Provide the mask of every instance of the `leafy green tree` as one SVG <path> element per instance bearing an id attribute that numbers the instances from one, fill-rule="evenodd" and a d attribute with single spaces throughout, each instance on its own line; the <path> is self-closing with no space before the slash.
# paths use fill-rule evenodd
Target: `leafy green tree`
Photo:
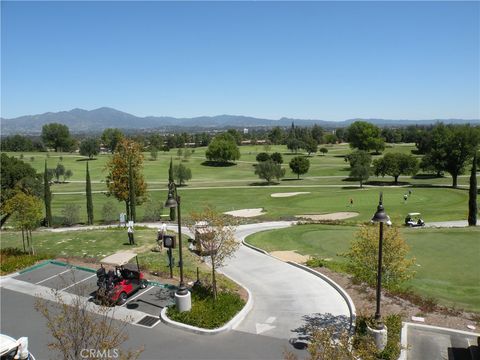
<path id="1" fill-rule="evenodd" d="M 96 138 L 85 138 L 80 144 L 79 148 L 80 154 L 84 156 L 88 156 L 91 159 L 99 153 L 100 149 L 100 143 L 98 139 Z"/>
<path id="2" fill-rule="evenodd" d="M 446 126 L 442 124 L 437 124 L 431 131 L 429 144 L 424 146 L 425 156 L 422 164 L 425 168 L 429 166 L 438 172 L 440 169 L 449 173 L 452 177 L 452 187 L 456 189 L 458 176 L 464 172 L 466 164 L 472 157 L 479 142 L 480 134 L 479 127 L 472 127 L 468 125 L 452 125 Z"/>
<path id="3" fill-rule="evenodd" d="M 158 156 L 158 149 L 155 147 L 151 147 L 150 150 L 150 160 L 154 161 L 157 160 Z"/>
<path id="4" fill-rule="evenodd" d="M 125 202 L 125 208 L 128 219 L 131 219 L 131 197 L 130 193 L 131 189 L 129 175 L 131 172 L 133 180 L 133 187 L 135 194 L 135 203 L 139 205 L 146 200 L 146 192 L 147 186 L 143 174 L 143 156 L 140 145 L 132 140 L 122 139 L 117 145 L 114 153 L 107 163 L 106 168 L 108 172 L 106 182 L 109 196 L 114 196 L 117 200 Z M 128 171 L 131 163 L 132 172 Z"/>
<path id="5" fill-rule="evenodd" d="M 33 151 L 34 149 L 32 141 L 28 138 L 24 136 L 16 134 L 17 135 L 10 136 L 3 138 L 1 142 L 0 141 L 0 146 L 2 151 L 12 151 L 16 152 L 21 151 Z"/>
<path id="6" fill-rule="evenodd" d="M 46 226 L 51 228 L 52 224 L 52 219 L 51 202 L 52 196 L 50 188 L 50 184 L 49 173 L 47 167 L 47 162 L 45 159 L 44 176 L 44 200 L 45 206 L 46 222 Z"/>
<path id="7" fill-rule="evenodd" d="M 326 153 L 328 153 L 328 149 L 325 147 L 321 147 L 319 151 L 325 156 Z"/>
<path id="8" fill-rule="evenodd" d="M 69 151 L 73 144 L 73 140 L 70 135 L 69 128 L 65 125 L 57 123 L 51 123 L 42 126 L 42 139 L 45 144 L 50 147 L 55 149 L 55 152 L 62 151 Z"/>
<path id="9" fill-rule="evenodd" d="M 225 133 L 216 136 L 209 145 L 206 151 L 206 156 L 207 160 L 216 162 L 221 163 L 226 163 L 240 159 L 240 152 L 234 138 L 229 133 Z"/>
<path id="10" fill-rule="evenodd" d="M 196 224 L 200 222 L 208 224 L 209 230 L 196 240 L 200 242 L 200 245 L 209 259 L 212 271 L 212 285 L 213 297 L 216 302 L 217 296 L 217 288 L 216 273 L 219 268 L 225 265 L 226 261 L 234 255 L 240 244 L 235 238 L 236 221 L 232 218 L 220 213 L 215 209 L 207 206 L 201 212 L 194 212 L 190 214 L 190 221 L 188 226 L 191 232 L 195 234 Z"/>
<path id="11" fill-rule="evenodd" d="M 32 196 L 41 197 L 43 193 L 41 175 L 36 173 L 35 169 L 29 164 L 25 163 L 21 160 L 9 156 L 4 153 L 1 154 L 0 173 L 0 180 L 1 184 L 0 195 L 0 227 L 2 227 L 12 214 L 6 210 L 5 205 L 7 201 L 19 192 Z"/>
<path id="12" fill-rule="evenodd" d="M 356 121 L 350 125 L 347 129 L 347 137 L 351 148 L 355 148 L 367 151 L 374 150 L 377 152 L 384 150 L 383 138 L 381 138 L 381 130 L 376 126 L 370 123 L 363 121 Z"/>
<path id="13" fill-rule="evenodd" d="M 132 164 L 132 157 L 129 157 L 128 164 L 128 179 L 129 195 L 130 215 L 128 219 L 133 221 L 136 222 L 136 196 L 135 189 L 136 183 L 134 179 L 134 172 Z"/>
<path id="14" fill-rule="evenodd" d="M 293 158 L 292 158 L 289 164 L 290 167 L 293 173 L 297 174 L 297 179 L 299 179 L 300 175 L 306 174 L 308 172 L 310 165 L 310 161 L 306 158 L 302 156 L 298 156 Z"/>
<path id="15" fill-rule="evenodd" d="M 14 226 L 22 231 L 22 237 L 25 250 L 25 241 L 24 236 L 26 233 L 26 238 L 29 250 L 33 256 L 35 253 L 33 245 L 32 232 L 38 225 L 43 216 L 42 211 L 42 205 L 40 199 L 37 197 L 32 195 L 28 195 L 21 191 L 18 191 L 14 196 L 7 200 L 5 204 L 5 212 L 12 214 L 12 219 Z"/>
<path id="16" fill-rule="evenodd" d="M 261 162 L 269 160 L 271 157 L 268 153 L 264 152 L 263 152 L 256 154 L 256 160 L 257 162 Z"/>
<path id="17" fill-rule="evenodd" d="M 65 182 L 70 178 L 73 176 L 73 172 L 69 169 L 67 169 L 64 174 L 63 177 L 63 181 Z"/>
<path id="18" fill-rule="evenodd" d="M 187 148 L 185 148 L 183 152 L 183 160 L 181 161 L 188 162 L 193 152 L 191 149 Z"/>
<path id="19" fill-rule="evenodd" d="M 338 140 L 337 136 L 334 134 L 326 134 L 324 137 L 324 142 L 327 144 L 336 144 Z"/>
<path id="20" fill-rule="evenodd" d="M 418 171 L 418 162 L 416 158 L 411 155 L 404 154 L 400 153 L 389 153 L 384 155 L 384 157 L 373 161 L 374 170 L 375 176 L 383 176 L 388 175 L 394 177 L 394 183 L 397 184 L 398 182 L 398 177 L 401 175 L 415 175 Z"/>
<path id="21" fill-rule="evenodd" d="M 168 180 L 169 184 L 174 182 L 173 164 L 172 157 L 170 163 L 169 167 Z M 173 207 L 171 207 L 169 217 L 171 221 L 175 221 L 176 215 L 176 209 Z"/>
<path id="22" fill-rule="evenodd" d="M 294 137 L 287 139 L 287 150 L 288 148 L 291 152 L 298 153 L 298 151 L 303 145 L 303 143 L 301 141 Z"/>
<path id="23" fill-rule="evenodd" d="M 283 163 L 283 159 L 282 154 L 278 152 L 273 152 L 270 157 L 272 161 L 273 161 L 278 164 L 282 164 Z"/>
<path id="24" fill-rule="evenodd" d="M 87 219 L 87 224 L 92 225 L 94 220 L 93 203 L 92 197 L 91 180 L 89 170 L 89 165 L 87 161 L 86 168 L 86 199 Z"/>
<path id="25" fill-rule="evenodd" d="M 56 183 L 60 182 L 60 176 L 63 176 L 65 173 L 65 169 L 64 165 L 59 163 L 56 167 L 55 170 Z"/>
<path id="26" fill-rule="evenodd" d="M 185 184 L 184 183 L 192 178 L 192 174 L 190 169 L 184 165 L 180 163 L 180 164 L 174 166 L 173 169 L 174 178 L 179 182 L 177 183 L 181 186 Z"/>
<path id="27" fill-rule="evenodd" d="M 284 130 L 279 127 L 274 127 L 268 134 L 268 139 L 269 139 L 271 143 L 276 144 L 274 145 L 282 144 L 283 140 L 285 136 Z"/>
<path id="28" fill-rule="evenodd" d="M 285 174 L 285 169 L 282 168 L 280 164 L 277 163 L 270 159 L 269 160 L 260 162 L 255 166 L 255 174 L 259 176 L 259 178 L 264 179 L 270 184 L 274 177 L 278 182 Z"/>
<path id="29" fill-rule="evenodd" d="M 113 153 L 115 150 L 117 145 L 124 137 L 124 135 L 119 129 L 115 128 L 108 128 L 104 130 L 102 134 L 101 139 L 104 145 L 109 151 Z"/>
<path id="30" fill-rule="evenodd" d="M 311 131 L 311 135 L 312 137 L 317 143 L 318 144 L 322 143 L 323 139 L 324 131 L 319 125 L 315 124 L 312 127 Z"/>
<path id="31" fill-rule="evenodd" d="M 361 189 L 364 181 L 368 180 L 370 173 L 370 168 L 372 160 L 371 155 L 367 151 L 361 150 L 357 150 L 347 156 L 347 158 L 350 164 L 350 176 L 351 178 L 359 180 L 360 184 Z"/>
<path id="32" fill-rule="evenodd" d="M 468 222 L 469 226 L 476 226 L 478 209 L 477 202 L 477 181 L 476 177 L 477 167 L 477 153 L 475 152 L 472 164 L 470 179 L 469 196 L 469 205 Z"/>
<path id="33" fill-rule="evenodd" d="M 409 247 L 403 239 L 397 227 L 384 227 L 383 250 L 382 273 L 382 284 L 388 289 L 395 289 L 414 276 L 414 272 L 412 268 L 415 263 L 415 258 L 407 258 Z M 342 255 L 347 258 L 350 270 L 357 279 L 373 286 L 376 282 L 379 246 L 378 235 L 378 226 L 370 225 L 361 227 L 351 244 L 348 252 Z"/>
<path id="34" fill-rule="evenodd" d="M 310 137 L 303 142 L 303 146 L 307 153 L 309 157 L 312 153 L 316 153 L 317 152 L 318 144 L 316 140 L 314 138 Z"/>
<path id="35" fill-rule="evenodd" d="M 236 144 L 239 145 L 240 145 L 243 137 L 241 133 L 238 130 L 234 129 L 228 129 L 227 133 L 231 135 L 235 141 Z"/>

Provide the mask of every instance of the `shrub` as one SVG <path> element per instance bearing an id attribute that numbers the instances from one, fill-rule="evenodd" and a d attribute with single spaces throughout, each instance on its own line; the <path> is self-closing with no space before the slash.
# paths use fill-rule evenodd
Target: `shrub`
<path id="1" fill-rule="evenodd" d="M 145 205 L 145 210 L 143 218 L 144 221 L 160 221 L 163 209 L 163 206 L 161 202 L 157 202 L 149 200 Z"/>
<path id="2" fill-rule="evenodd" d="M 80 206 L 75 204 L 66 204 L 62 211 L 63 219 L 63 225 L 70 226 L 71 226 L 78 223 L 79 221 L 79 214 Z"/>
<path id="3" fill-rule="evenodd" d="M 307 260 L 306 265 L 309 267 L 323 267 L 325 264 L 323 259 L 317 258 L 313 257 L 315 258 L 309 258 L 311 259 Z"/>
<path id="4" fill-rule="evenodd" d="M 34 265 L 38 261 L 50 258 L 50 256 L 46 254 L 36 255 L 31 255 L 22 251 L 22 250 L 15 248 L 5 248 L 0 250 L 0 274 L 3 275 L 14 272 L 21 269 Z"/>
<path id="5" fill-rule="evenodd" d="M 118 212 L 117 207 L 113 201 L 108 201 L 106 202 L 105 202 L 102 208 L 102 215 L 104 223 L 111 223 L 117 220 L 117 218 Z"/>
<path id="6" fill-rule="evenodd" d="M 400 314 L 390 314 L 382 319 L 388 330 L 387 344 L 383 351 L 376 354 L 377 359 L 390 360 L 398 359 L 401 349 L 401 336 L 402 322 Z M 357 332 L 353 344 L 354 348 L 355 347 L 364 340 L 367 335 L 366 330 L 367 322 L 371 327 L 374 322 L 373 317 L 369 317 L 358 315 L 357 318 Z"/>
<path id="7" fill-rule="evenodd" d="M 212 329 L 220 327 L 232 319 L 243 307 L 245 303 L 238 294 L 231 292 L 223 292 L 219 293 L 216 301 L 214 301 L 211 289 L 200 285 L 195 285 L 192 290 L 192 307 L 191 311 L 179 313 L 175 308 L 175 306 L 168 308 L 167 314 L 172 320 L 202 328 Z"/>

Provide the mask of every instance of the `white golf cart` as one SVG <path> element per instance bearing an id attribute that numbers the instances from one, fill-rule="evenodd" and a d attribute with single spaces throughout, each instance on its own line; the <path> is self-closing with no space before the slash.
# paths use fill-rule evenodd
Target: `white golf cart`
<path id="1" fill-rule="evenodd" d="M 34 356 L 28 351 L 28 337 L 22 337 L 17 340 L 9 336 L 0 333 L 0 360 L 12 360 L 16 359 L 25 360 L 35 360 Z"/>
<path id="2" fill-rule="evenodd" d="M 420 218 L 421 214 L 417 212 L 411 212 L 413 213 L 408 213 L 408 214 L 405 219 L 405 224 L 406 226 L 415 227 L 421 227 L 425 226 L 425 223 L 423 219 Z"/>

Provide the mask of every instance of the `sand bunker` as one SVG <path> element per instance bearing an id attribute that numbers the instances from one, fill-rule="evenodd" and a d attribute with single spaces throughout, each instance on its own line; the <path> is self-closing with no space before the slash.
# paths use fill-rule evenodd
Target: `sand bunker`
<path id="1" fill-rule="evenodd" d="M 290 197 L 303 194 L 308 194 L 311 192 L 287 192 L 283 193 L 275 193 L 271 194 L 271 197 Z"/>
<path id="2" fill-rule="evenodd" d="M 276 257 L 284 261 L 290 261 L 302 264 L 306 263 L 306 262 L 310 257 L 296 253 L 295 251 L 275 251 L 270 253 L 271 255 Z"/>
<path id="3" fill-rule="evenodd" d="M 360 215 L 356 212 L 336 212 L 338 213 L 320 214 L 314 214 L 300 215 L 296 215 L 297 218 L 303 218 L 313 220 L 340 220 L 354 217 Z"/>
<path id="4" fill-rule="evenodd" d="M 235 217 L 247 217 L 245 218 L 259 216 L 265 214 L 263 211 L 263 208 L 255 208 L 253 209 L 245 209 L 233 211 L 226 212 L 223 214 L 231 215 Z"/>

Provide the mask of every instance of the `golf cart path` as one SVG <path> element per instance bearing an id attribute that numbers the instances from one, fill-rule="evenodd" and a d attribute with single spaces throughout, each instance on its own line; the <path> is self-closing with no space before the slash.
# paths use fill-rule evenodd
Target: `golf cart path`
<path id="1" fill-rule="evenodd" d="M 346 301 L 338 291 L 326 281 L 315 275 L 276 258 L 252 249 L 242 244 L 234 255 L 220 271 L 241 285 L 249 289 L 253 298 L 253 307 L 246 317 L 235 329 L 236 331 L 282 339 L 289 339 L 302 337 L 305 326 L 311 323 L 329 325 L 337 325 L 349 330 L 352 316 L 349 306 Z M 243 241 L 247 236 L 257 232 L 288 227 L 296 222 L 279 221 L 244 225 L 238 226 L 235 235 L 238 241 Z M 100 228 L 107 226 L 69 227 L 70 231 Z M 144 226 L 158 229 L 161 223 L 137 223 L 138 226 Z M 177 231 L 177 226 L 173 224 L 167 224 L 168 230 Z M 189 234 L 188 228 L 182 227 L 182 232 Z M 55 229 L 55 231 L 69 231 L 66 229 Z"/>
<path id="2" fill-rule="evenodd" d="M 468 227 L 468 221 L 466 220 L 459 220 L 455 221 L 451 221 L 435 222 L 430 222 L 425 224 L 425 227 L 440 228 L 444 228 L 463 227 Z"/>
<path id="3" fill-rule="evenodd" d="M 253 308 L 236 330 L 254 334 L 264 334 L 272 337 L 283 338 L 301 338 L 302 332 L 293 330 L 303 328 L 309 323 L 329 325 L 339 325 L 349 330 L 351 314 L 347 303 L 337 290 L 324 280 L 310 273 L 285 262 L 242 245 L 233 257 L 221 271 L 225 274 L 249 289 L 253 295 Z M 238 240 L 242 241 L 249 235 L 261 231 L 290 227 L 294 222 L 270 222 L 257 224 L 241 225 L 237 227 L 236 236 Z"/>

